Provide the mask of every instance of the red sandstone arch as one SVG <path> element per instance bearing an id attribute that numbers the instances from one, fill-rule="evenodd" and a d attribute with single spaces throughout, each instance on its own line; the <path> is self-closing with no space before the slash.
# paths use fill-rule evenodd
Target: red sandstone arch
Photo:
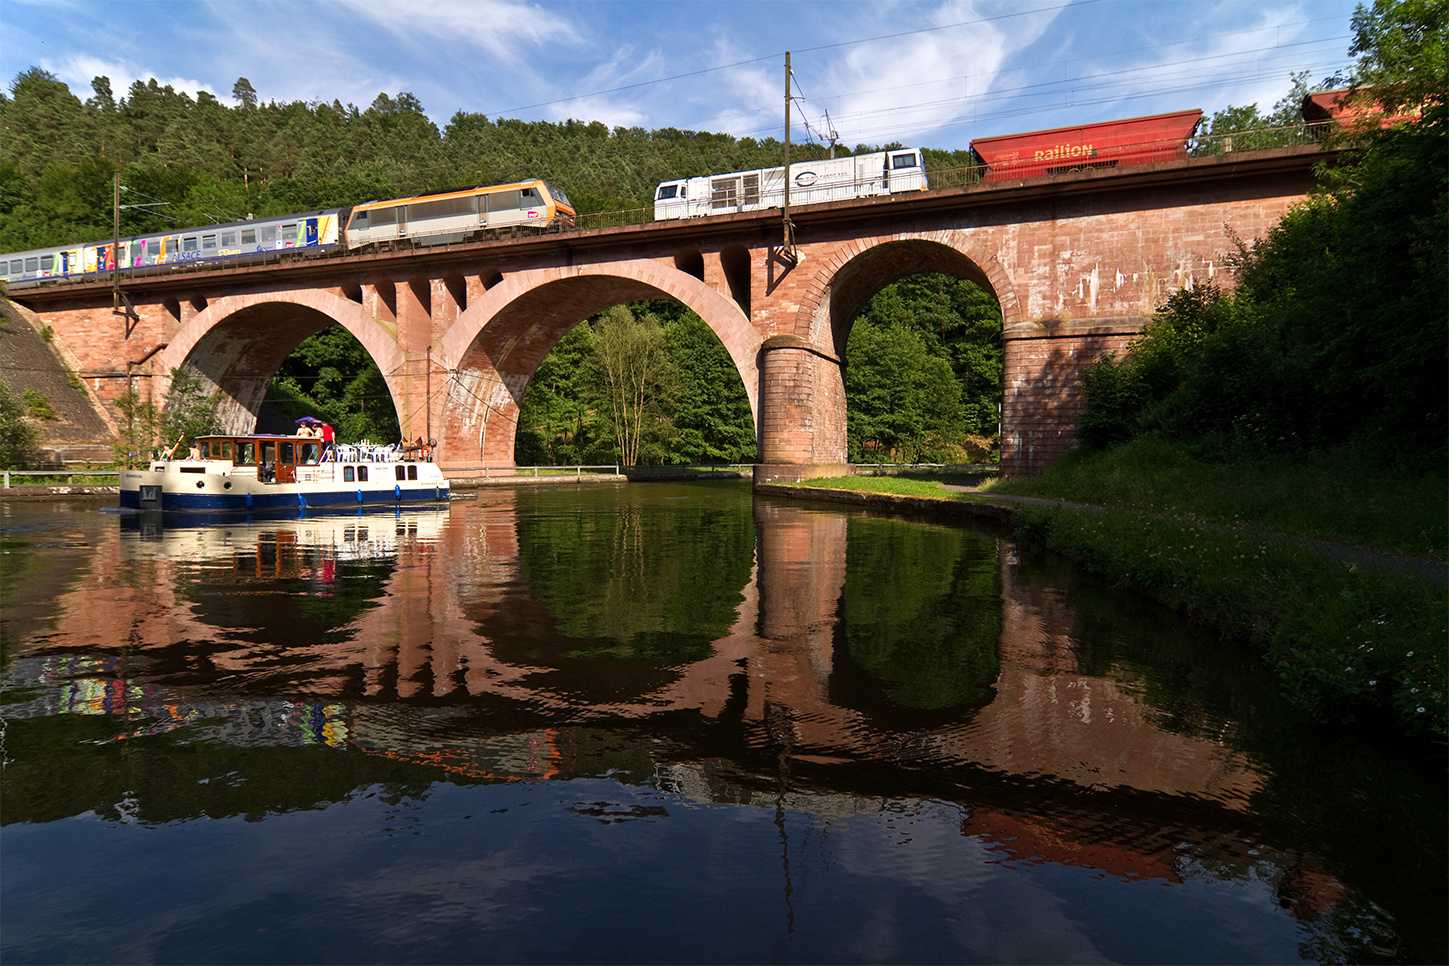
<path id="1" fill-rule="evenodd" d="M 762 364 L 765 397 L 762 402 L 760 456 L 761 463 L 835 465 L 847 462 L 845 348 L 851 324 L 870 298 L 886 285 L 909 276 L 924 273 L 941 273 L 971 280 L 995 296 L 1003 309 L 1004 326 L 1021 321 L 1022 309 L 1017 290 L 997 257 L 974 243 L 965 231 L 946 230 L 859 238 L 841 246 L 815 268 L 807 293 L 794 317 L 793 329 L 766 342 Z"/>
<path id="2" fill-rule="evenodd" d="M 404 356 L 393 337 L 373 320 L 358 303 L 319 290 L 237 295 L 216 299 L 178 331 L 158 357 L 161 395 L 168 389 L 170 369 L 189 361 L 222 391 L 222 426 L 233 433 L 253 430 L 267 386 L 277 367 L 304 338 L 333 324 L 341 325 L 361 343 L 383 374 L 396 405 L 401 396 L 392 374 L 401 369 Z"/>
<path id="3" fill-rule="evenodd" d="M 739 371 L 753 412 L 758 413 L 757 353 L 762 339 L 738 305 L 686 271 L 660 261 L 628 261 L 600 269 L 552 268 L 510 275 L 462 313 L 434 351 L 434 363 L 448 369 L 439 449 L 443 463 L 452 467 L 511 464 L 519 407 L 533 374 L 552 347 L 579 322 L 615 304 L 653 298 L 672 298 L 693 309 L 720 339 Z"/>
<path id="4" fill-rule="evenodd" d="M 916 274 L 939 273 L 971 280 L 996 297 L 1002 308 L 1005 327 L 1023 320 L 1022 307 L 1014 284 L 995 254 L 978 246 L 964 230 L 939 231 L 875 236 L 857 239 L 838 249 L 814 271 L 817 283 L 811 287 L 811 297 L 801 302 L 793 332 L 821 348 L 833 347 L 841 358 L 850 324 L 873 295 L 890 283 Z"/>

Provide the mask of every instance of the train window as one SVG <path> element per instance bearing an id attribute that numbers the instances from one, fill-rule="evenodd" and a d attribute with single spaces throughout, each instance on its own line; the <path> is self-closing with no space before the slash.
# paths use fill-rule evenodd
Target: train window
<path id="1" fill-rule="evenodd" d="M 679 185 L 661 185 L 658 191 L 656 200 L 662 200 L 673 199 L 678 196 Z"/>
<path id="2" fill-rule="evenodd" d="M 22 259 L 15 259 L 10 262 L 10 272 L 13 274 L 18 274 L 24 271 L 24 264 Z"/>
<path id="3" fill-rule="evenodd" d="M 273 225 L 271 226 L 266 226 L 261 229 L 261 239 L 264 246 L 274 245 L 277 240 L 277 227 Z"/>
<path id="4" fill-rule="evenodd" d="M 553 185 L 546 182 L 544 183 L 549 193 L 557 203 L 567 206 L 573 207 L 567 196 L 564 192 Z"/>
<path id="5" fill-rule="evenodd" d="M 255 245 L 257 240 L 257 233 L 255 229 L 245 229 L 240 232 L 240 241 L 242 245 Z"/>
<path id="6" fill-rule="evenodd" d="M 293 243 L 297 240 L 298 228 L 297 223 L 283 224 L 280 229 L 282 243 Z"/>
<path id="7" fill-rule="evenodd" d="M 193 252 L 198 250 L 198 239 L 195 235 L 188 237 L 183 237 L 182 244 L 182 250 L 185 252 Z"/>
<path id="8" fill-rule="evenodd" d="M 488 196 L 488 210 L 493 211 L 516 209 L 521 206 L 520 190 L 516 189 L 508 189 L 491 193 Z"/>
<path id="9" fill-rule="evenodd" d="M 527 206 L 535 205 L 540 202 L 541 198 L 539 193 L 536 188 L 523 188 L 520 193 L 521 201 Z"/>
<path id="10" fill-rule="evenodd" d="M 441 199 L 428 202 L 409 204 L 408 209 L 408 217 L 413 220 L 477 214 L 477 196 Z"/>
<path id="11" fill-rule="evenodd" d="M 236 247 L 238 243 L 238 234 L 234 232 L 225 232 L 221 234 L 220 243 L 222 247 Z"/>
<path id="12" fill-rule="evenodd" d="M 351 228 L 358 230 L 366 229 L 369 224 L 369 211 L 358 211 L 353 214 L 350 225 Z"/>
<path id="13" fill-rule="evenodd" d="M 908 154 L 903 154 L 893 155 L 891 159 L 892 167 L 896 169 L 917 167 L 916 156 L 913 152 Z"/>
<path id="14" fill-rule="evenodd" d="M 202 250 L 213 250 L 217 248 L 218 240 L 215 234 L 202 235 Z"/>
<path id="15" fill-rule="evenodd" d="M 39 270 L 39 261 L 38 257 L 25 258 L 25 265 L 24 270 L 27 272 L 34 272 Z"/>
<path id="16" fill-rule="evenodd" d="M 50 271 L 54 268 L 55 258 L 53 254 L 40 255 L 40 266 L 42 271 Z"/>
<path id="17" fill-rule="evenodd" d="M 739 191 L 739 180 L 735 178 L 720 178 L 712 180 L 711 209 L 718 209 L 736 207 L 739 203 L 738 197 Z"/>

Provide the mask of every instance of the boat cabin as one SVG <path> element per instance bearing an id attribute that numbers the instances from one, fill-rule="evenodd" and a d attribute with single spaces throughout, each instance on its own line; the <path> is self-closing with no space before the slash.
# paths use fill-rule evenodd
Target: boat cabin
<path id="1" fill-rule="evenodd" d="M 236 466 L 253 466 L 257 468 L 259 481 L 267 482 L 295 482 L 297 466 L 317 465 L 322 460 L 322 440 L 309 437 L 290 437 L 267 435 L 248 435 L 244 436 L 205 436 L 197 438 L 198 457 L 202 460 L 229 461 Z"/>

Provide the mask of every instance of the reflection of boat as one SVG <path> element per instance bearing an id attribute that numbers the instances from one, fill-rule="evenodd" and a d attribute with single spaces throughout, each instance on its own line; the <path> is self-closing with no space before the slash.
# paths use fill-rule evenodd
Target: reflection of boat
<path id="1" fill-rule="evenodd" d="M 230 435 L 201 437 L 189 458 L 152 460 L 144 469 L 120 473 L 120 506 L 147 509 L 174 510 L 239 510 L 443 501 L 449 499 L 449 483 L 427 452 L 371 445 L 325 444 L 322 440 L 306 436 Z"/>
<path id="2" fill-rule="evenodd" d="M 122 517 L 122 530 L 138 530 L 147 545 L 156 545 L 168 559 L 224 559 L 243 553 L 271 559 L 282 553 L 302 552 L 309 559 L 298 562 L 299 566 L 325 561 L 365 560 L 397 554 L 400 543 L 437 540 L 449 518 L 448 509 L 417 507 L 387 511 L 355 509 L 268 511 L 249 513 L 143 513 Z M 286 565 L 272 571 L 270 576 L 295 576 Z"/>

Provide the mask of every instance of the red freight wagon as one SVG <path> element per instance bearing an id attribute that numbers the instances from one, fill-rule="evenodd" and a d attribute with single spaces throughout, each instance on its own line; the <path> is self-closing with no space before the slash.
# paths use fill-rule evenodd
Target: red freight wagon
<path id="1" fill-rule="evenodd" d="M 1187 158 L 1186 142 L 1202 117 L 1202 110 L 1180 112 L 974 140 L 971 146 L 977 156 L 988 168 L 985 181 L 995 181 L 1024 178 L 1077 170 L 1141 164 Z"/>
<path id="2" fill-rule="evenodd" d="M 1333 121 L 1349 131 L 1360 132 L 1375 126 L 1386 128 L 1397 123 L 1417 120 L 1420 112 L 1413 110 L 1390 117 L 1379 103 L 1362 96 L 1352 102 L 1348 98 L 1349 88 L 1313 93 L 1305 96 L 1301 108 L 1304 121 L 1311 124 Z"/>

